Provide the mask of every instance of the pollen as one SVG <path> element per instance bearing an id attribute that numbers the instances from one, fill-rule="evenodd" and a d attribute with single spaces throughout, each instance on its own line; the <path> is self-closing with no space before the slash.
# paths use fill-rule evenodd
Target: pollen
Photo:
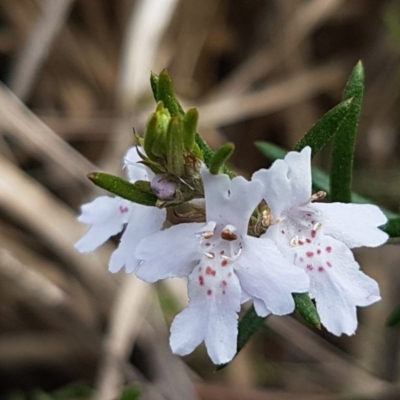
<path id="1" fill-rule="evenodd" d="M 232 241 L 236 240 L 238 238 L 236 234 L 233 233 L 233 232 L 228 229 L 223 229 L 221 233 L 221 237 L 223 240 Z"/>

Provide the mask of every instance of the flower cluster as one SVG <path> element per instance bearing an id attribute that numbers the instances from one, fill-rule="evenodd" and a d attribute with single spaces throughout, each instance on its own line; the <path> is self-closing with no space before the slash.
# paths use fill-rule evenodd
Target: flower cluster
<path id="1" fill-rule="evenodd" d="M 80 252 L 91 251 L 125 227 L 118 249 L 113 254 L 110 261 L 110 271 L 115 272 L 124 267 L 127 272 L 135 272 L 140 279 L 149 282 L 175 277 L 188 279 L 189 305 L 175 319 L 171 327 L 170 345 L 174 353 L 182 355 L 189 354 L 204 340 L 209 356 L 216 365 L 230 361 L 235 356 L 238 327 L 238 313 L 242 303 L 252 299 L 257 314 L 263 317 L 269 314 L 284 315 L 294 311 L 293 293 L 308 293 L 315 302 L 322 323 L 326 329 L 336 335 L 353 334 L 357 326 L 356 307 L 370 305 L 380 299 L 378 284 L 361 271 L 350 249 L 361 246 L 377 247 L 387 241 L 387 235 L 378 228 L 386 222 L 386 218 L 377 206 L 367 205 L 314 202 L 323 198 L 323 193 L 312 194 L 311 177 L 311 149 L 307 147 L 300 152 L 291 152 L 282 160 L 276 161 L 268 170 L 264 169 L 255 173 L 250 181 L 240 177 L 230 178 L 224 174 L 213 175 L 203 166 L 200 171 L 204 190 L 205 206 L 203 222 L 185 222 L 165 228 L 166 210 L 130 203 L 119 198 L 101 197 L 82 207 L 81 222 L 91 225 L 90 231 L 75 245 Z M 131 148 L 125 159 L 130 181 L 152 179 L 151 172 L 138 162 L 136 150 Z"/>

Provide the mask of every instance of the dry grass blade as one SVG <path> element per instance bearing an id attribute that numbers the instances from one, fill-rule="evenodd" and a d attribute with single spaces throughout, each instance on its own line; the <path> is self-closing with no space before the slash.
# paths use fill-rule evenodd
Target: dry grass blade
<path id="1" fill-rule="evenodd" d="M 287 20 L 285 25 L 287 28 L 282 30 L 276 38 L 279 42 L 283 41 L 286 46 L 277 48 L 275 43 L 260 50 L 247 60 L 220 85 L 216 88 L 208 99 L 212 102 L 230 95 L 244 92 L 255 82 L 266 75 L 279 65 L 282 61 L 291 56 L 291 51 L 295 48 L 303 41 L 320 25 L 341 6 L 344 0 L 314 0 L 309 2 L 293 5 L 298 8 L 290 20 Z M 279 35 L 283 35 L 282 39 Z"/>
<path id="2" fill-rule="evenodd" d="M 125 111 L 130 110 L 144 92 L 148 91 L 149 79 L 150 75 L 149 71 L 157 67 L 156 61 L 161 38 L 162 38 L 173 14 L 178 1 L 176 0 L 165 0 L 161 2 L 157 0 L 138 0 L 135 4 L 132 10 L 125 37 L 122 65 L 120 73 L 119 86 L 119 97 L 122 107 Z"/>
<path id="3" fill-rule="evenodd" d="M 98 256 L 109 257 L 109 252 L 106 248 L 102 251 L 96 253 L 96 256 L 82 256 L 74 248 L 75 241 L 82 235 L 84 228 L 77 223 L 76 218 L 72 211 L 58 200 L 46 190 L 8 161 L 4 157 L 0 157 L 0 174 L 2 178 L 0 182 L 0 206 L 7 212 L 36 234 L 43 238 L 46 243 L 57 253 L 68 262 L 69 268 L 102 305 L 103 310 L 109 308 L 109 303 L 115 288 L 111 279 L 104 267 L 104 261 L 100 262 Z"/>
<path id="4" fill-rule="evenodd" d="M 26 43 L 17 56 L 10 80 L 10 88 L 21 100 L 25 101 L 31 93 L 38 74 L 55 38 L 67 19 L 73 0 L 47 0 L 43 5 L 43 11 L 42 15 L 38 20 Z"/>
<path id="5" fill-rule="evenodd" d="M 158 299 L 154 299 L 148 320 L 149 324 L 145 325 L 140 338 L 140 343 L 146 343 L 146 356 L 149 360 L 151 366 L 153 379 L 159 391 L 169 399 L 176 399 L 195 400 L 199 398 L 196 395 L 190 377 L 189 379 L 188 369 L 180 357 L 173 355 L 169 346 L 167 338 L 169 333 L 162 312 Z"/>
<path id="6" fill-rule="evenodd" d="M 157 68 L 158 63 L 156 59 L 159 52 L 159 45 L 176 6 L 178 0 L 166 0 L 162 2 L 155 0 L 141 0 L 136 2 L 133 8 L 125 35 L 122 53 L 122 63 L 119 75 L 118 96 L 120 107 L 120 113 L 124 116 L 131 114 L 140 97 L 149 85 L 150 72 L 153 68 Z M 115 139 L 111 142 L 105 157 L 99 164 L 107 171 L 115 171 L 121 156 L 132 143 L 131 127 L 124 122 L 116 125 Z"/>
<path id="7" fill-rule="evenodd" d="M 311 330 L 292 318 L 285 318 L 272 316 L 267 319 L 267 326 L 286 339 L 292 346 L 296 347 L 299 351 L 308 355 L 320 362 L 320 366 L 329 374 L 333 376 L 349 389 L 353 392 L 363 393 L 378 392 L 386 388 L 390 384 L 370 374 L 352 362 L 348 356 L 336 349 L 326 341 L 318 336 Z"/>
<path id="8" fill-rule="evenodd" d="M 222 99 L 199 106 L 201 117 L 201 123 L 205 125 L 214 125 L 219 126 L 229 124 L 249 118 L 267 114 L 290 106 L 311 98 L 316 95 L 333 88 L 345 80 L 346 73 L 342 65 L 335 62 L 324 66 L 308 70 L 285 80 L 284 82 L 273 84 L 262 90 L 252 93 L 232 96 L 228 96 Z"/>
<path id="9" fill-rule="evenodd" d="M 115 301 L 113 310 L 111 314 L 111 319 L 109 327 L 109 332 L 106 336 L 103 345 L 103 351 L 102 360 L 99 367 L 99 375 L 97 385 L 97 395 L 96 400 L 107 400 L 115 398 L 121 393 L 124 382 L 126 378 L 124 369 L 136 338 L 142 326 L 147 309 L 151 303 L 154 292 L 150 285 L 139 280 L 132 274 L 124 279 L 123 284 Z"/>
<path id="10" fill-rule="evenodd" d="M 0 84 L 0 127 L 15 137 L 22 146 L 32 154 L 39 156 L 42 159 L 53 164 L 72 180 L 83 183 L 84 185 L 93 189 L 93 184 L 86 177 L 87 172 L 88 173 L 99 169 L 70 146 L 70 145 L 64 141 L 29 110 L 21 102 L 6 86 Z"/>

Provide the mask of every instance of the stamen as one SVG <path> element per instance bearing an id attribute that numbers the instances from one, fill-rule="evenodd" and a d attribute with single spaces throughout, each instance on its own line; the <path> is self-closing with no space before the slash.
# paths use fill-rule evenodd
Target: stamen
<path id="1" fill-rule="evenodd" d="M 299 245 L 298 244 L 299 239 L 297 235 L 290 240 L 290 245 L 294 247 Z"/>
<path id="2" fill-rule="evenodd" d="M 238 238 L 236 234 L 227 229 L 223 229 L 221 233 L 221 238 L 228 241 L 233 241 L 237 239 Z"/>
<path id="3" fill-rule="evenodd" d="M 203 228 L 203 229 L 195 233 L 196 237 L 205 239 L 209 239 L 212 237 L 213 237 L 216 224 L 215 222 L 211 221 L 210 220 Z"/>
<path id="4" fill-rule="evenodd" d="M 272 214 L 270 210 L 268 209 L 264 209 L 262 212 L 262 216 L 261 225 L 264 227 L 268 228 L 272 223 Z"/>
<path id="5" fill-rule="evenodd" d="M 313 226 L 312 231 L 316 232 L 318 230 L 322 227 L 322 223 L 320 222 L 318 222 Z"/>
<path id="6" fill-rule="evenodd" d="M 215 258 L 215 254 L 210 252 L 203 252 L 204 255 L 208 258 L 213 259 Z"/>
<path id="7" fill-rule="evenodd" d="M 221 259 L 229 261 L 233 261 L 237 260 L 240 256 L 242 252 L 242 247 L 240 247 L 237 253 L 230 257 L 229 257 L 225 255 L 221 255 Z"/>
<path id="8" fill-rule="evenodd" d="M 221 237 L 223 240 L 232 241 L 236 240 L 238 237 L 234 232 L 236 231 L 236 227 L 235 227 L 232 225 L 227 225 L 222 229 L 221 236 Z"/>
<path id="9" fill-rule="evenodd" d="M 315 201 L 319 201 L 324 199 L 326 197 L 327 193 L 324 191 L 319 191 L 317 192 L 311 196 L 311 200 L 310 200 L 311 202 Z"/>
<path id="10" fill-rule="evenodd" d="M 205 231 L 207 232 L 202 232 L 201 235 L 202 238 L 205 239 L 209 239 L 213 237 L 214 236 L 214 232 L 210 231 Z"/>

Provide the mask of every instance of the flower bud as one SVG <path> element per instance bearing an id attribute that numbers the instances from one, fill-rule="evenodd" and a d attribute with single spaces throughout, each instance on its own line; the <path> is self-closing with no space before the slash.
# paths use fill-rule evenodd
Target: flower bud
<path id="1" fill-rule="evenodd" d="M 174 197 L 177 187 L 176 182 L 170 180 L 166 175 L 161 174 L 157 174 L 159 175 L 155 175 L 151 182 L 151 188 L 155 195 L 161 200 L 170 200 Z"/>

